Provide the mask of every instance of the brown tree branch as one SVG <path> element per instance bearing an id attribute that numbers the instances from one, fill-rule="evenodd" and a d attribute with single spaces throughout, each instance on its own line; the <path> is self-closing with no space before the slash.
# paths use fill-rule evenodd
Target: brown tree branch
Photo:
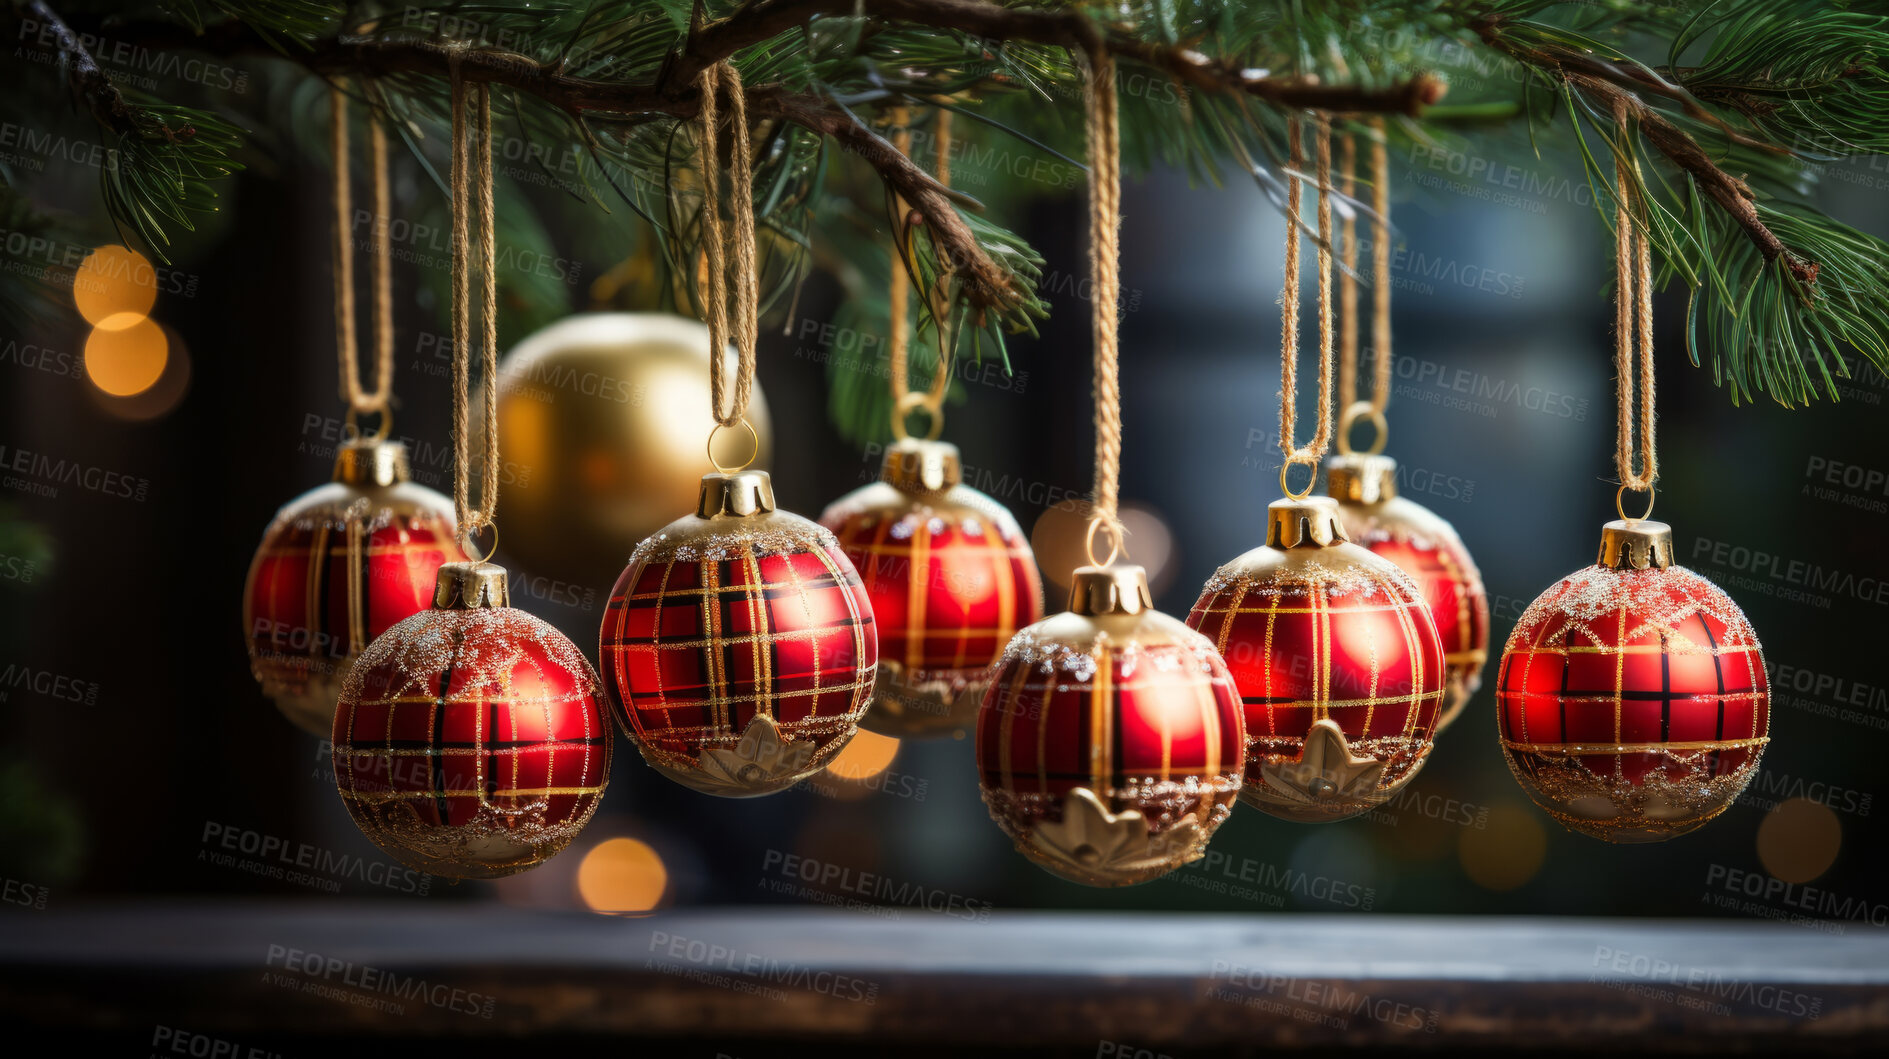
<path id="1" fill-rule="evenodd" d="M 101 124 L 119 133 L 138 134 L 137 108 L 127 101 L 116 85 L 98 64 L 81 39 L 43 0 L 35 0 L 24 8 L 24 18 L 38 21 L 45 34 L 50 35 L 56 47 L 68 57 L 68 83 L 74 93 Z M 22 26 L 22 38 L 31 27 Z"/>
<path id="2" fill-rule="evenodd" d="M 1592 99 L 1604 113 L 1613 113 L 1619 103 L 1639 126 L 1647 141 L 1674 165 L 1691 175 L 1700 190 L 1731 217 L 1758 249 L 1767 263 L 1782 258 L 1793 275 L 1808 290 L 1815 285 L 1819 266 L 1792 251 L 1759 217 L 1752 192 L 1746 182 L 1719 167 L 1693 137 L 1641 98 L 1640 90 L 1685 102 L 1692 97 L 1674 86 L 1661 87 L 1586 54 L 1523 46 L 1503 35 L 1499 22 L 1484 22 L 1475 27 L 1483 42 L 1531 66 L 1555 70 L 1569 84 Z M 1689 114 L 1697 105 L 1696 100 L 1685 104 Z"/>
<path id="3" fill-rule="evenodd" d="M 760 0 L 723 19 L 697 27 L 667 59 L 650 84 L 600 80 L 566 75 L 561 65 L 503 49 L 458 47 L 451 39 L 341 38 L 290 56 L 320 74 L 379 76 L 417 74 L 447 79 L 456 71 L 466 80 L 503 85 L 575 116 L 630 122 L 666 117 L 690 119 L 699 112 L 698 75 L 709 65 L 824 16 L 863 14 L 891 23 L 905 22 L 997 41 L 1028 41 L 1092 54 L 1102 50 L 1165 72 L 1177 81 L 1211 93 L 1243 93 L 1280 107 L 1416 115 L 1444 94 L 1443 82 L 1426 74 L 1383 89 L 1322 85 L 1310 78 L 1279 78 L 1186 48 L 1140 41 L 1121 29 L 1100 26 L 1079 10 L 1005 7 L 985 0 Z M 882 180 L 922 216 L 936 247 L 953 266 L 967 301 L 978 311 L 1014 309 L 1026 296 L 980 245 L 952 203 L 962 199 L 838 105 L 776 85 L 756 85 L 748 91 L 750 114 L 762 120 L 784 120 L 835 139 L 875 168 Z M 245 27 L 214 37 L 179 37 L 173 28 L 151 27 L 151 34 L 166 46 L 216 52 L 265 50 L 266 44 Z"/>
<path id="4" fill-rule="evenodd" d="M 998 41 L 1028 41 L 1092 54 L 1100 50 L 1156 68 L 1187 84 L 1211 92 L 1243 92 L 1282 107 L 1346 112 L 1401 113 L 1415 117 L 1442 98 L 1447 86 L 1439 79 L 1426 73 L 1384 89 L 1319 85 L 1315 79 L 1274 77 L 1191 49 L 1144 41 L 1116 29 L 1100 26 L 1079 10 L 1004 7 L 984 0 L 763 0 L 695 31 L 657 80 L 668 91 L 689 91 L 701 69 L 746 47 L 800 27 L 816 16 L 842 16 L 861 13 L 892 22 L 906 22 Z"/>
<path id="5" fill-rule="evenodd" d="M 506 85 L 575 115 L 632 120 L 662 116 L 690 119 L 699 111 L 698 76 L 707 65 L 795 27 L 818 14 L 852 12 L 858 3 L 875 16 L 954 28 L 999 39 L 1025 39 L 1083 49 L 1103 48 L 1157 67 L 1206 91 L 1242 91 L 1280 106 L 1334 110 L 1414 113 L 1442 96 L 1442 82 L 1423 76 L 1384 91 L 1272 78 L 1186 50 L 1100 34 L 1089 20 L 1073 12 L 1005 8 L 980 0 L 765 0 L 693 33 L 650 85 L 616 83 L 573 77 L 528 56 L 494 49 L 456 50 L 444 43 L 420 40 L 367 40 L 336 43 L 307 57 L 312 68 L 330 73 L 424 73 L 447 78 L 456 59 L 462 78 Z M 924 219 L 935 245 L 956 270 L 966 300 L 979 312 L 1014 308 L 1025 297 L 984 250 L 953 206 L 954 195 L 894 147 L 833 104 L 775 86 L 757 86 L 748 93 L 752 115 L 785 120 L 836 140 L 862 157 Z"/>

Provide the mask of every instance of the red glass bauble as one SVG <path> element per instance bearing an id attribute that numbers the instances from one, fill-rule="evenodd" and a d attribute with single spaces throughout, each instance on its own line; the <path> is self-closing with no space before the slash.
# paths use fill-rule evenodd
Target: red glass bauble
<path id="1" fill-rule="evenodd" d="M 1711 581 L 1671 562 L 1671 530 L 1662 523 L 1619 521 L 1604 527 L 1601 562 L 1566 577 L 1543 593 L 1522 616 L 1503 651 L 1496 693 L 1500 734 L 1513 774 L 1539 805 L 1569 829 L 1617 843 L 1661 841 L 1696 829 L 1727 808 L 1753 777 L 1768 739 L 1769 697 L 1767 676 L 1757 636 L 1740 608 Z"/>
<path id="2" fill-rule="evenodd" d="M 889 446 L 880 481 L 854 491 L 829 506 L 821 518 L 859 572 L 873 609 L 881 649 L 874 701 L 860 724 L 871 731 L 897 737 L 923 737 L 961 732 L 974 720 L 991 664 L 1018 629 L 1042 617 L 1042 586 L 1031 548 L 1012 515 L 995 500 L 963 484 L 957 449 L 947 443 L 906 439 Z"/>
<path id="3" fill-rule="evenodd" d="M 993 817 L 1025 856 L 1057 875 L 1092 886 L 1123 886 L 1149 881 L 1202 856 L 1210 837 L 1227 816 L 1240 788 L 1244 740 L 1239 702 L 1226 668 L 1210 644 L 1179 621 L 1153 610 L 1141 566 L 1078 568 L 1069 610 L 1019 631 L 996 664 L 977 717 L 976 746 L 983 797 Z"/>
<path id="4" fill-rule="evenodd" d="M 640 544 L 613 589 L 599 637 L 605 681 L 615 692 L 618 718 L 653 768 L 698 791 L 729 797 L 763 796 L 789 787 L 823 768 L 854 734 L 871 697 L 878 649 L 872 608 L 856 571 L 829 530 L 776 508 L 766 472 L 705 475 L 698 513 L 678 520 Z"/>
<path id="5" fill-rule="evenodd" d="M 429 607 L 439 566 L 465 558 L 455 541 L 452 501 L 409 480 L 405 448 L 398 442 L 366 440 L 344 443 L 339 452 L 334 480 L 284 505 L 266 531 L 249 569 L 244 596 L 244 624 L 253 675 L 284 715 L 304 730 L 325 737 L 330 734 L 337 695 L 359 652 L 394 624 Z"/>
<path id="6" fill-rule="evenodd" d="M 337 784 L 352 817 L 371 840 L 401 863 L 432 874 L 458 878 L 496 878 L 531 868 L 567 846 L 593 814 L 608 781 L 612 741 L 601 685 L 582 652 L 554 627 L 506 604 L 505 571 L 491 564 L 453 563 L 442 567 L 434 606 L 395 625 L 363 652 L 344 685 L 334 718 L 333 755 Z"/>
<path id="7" fill-rule="evenodd" d="M 1331 821 L 1357 815 L 1382 804 L 1415 775 L 1429 754 L 1444 691 L 1443 649 L 1430 613 L 1412 580 L 1393 564 L 1348 541 L 1335 502 L 1328 498 L 1276 501 L 1269 506 L 1268 543 L 1227 563 L 1208 583 L 1186 621 L 1209 638 L 1224 657 L 1244 704 L 1248 748 L 1242 800 L 1272 815 L 1302 822 Z"/>

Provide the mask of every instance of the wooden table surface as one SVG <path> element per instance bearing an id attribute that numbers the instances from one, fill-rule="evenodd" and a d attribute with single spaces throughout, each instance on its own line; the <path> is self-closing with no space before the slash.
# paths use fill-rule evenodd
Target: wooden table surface
<path id="1" fill-rule="evenodd" d="M 1375 1051 L 1472 1047 L 1788 1053 L 1873 1050 L 1889 1043 L 1889 932 L 1849 923 L 1844 933 L 1744 922 L 1326 915 L 991 913 L 978 920 L 901 909 L 896 917 L 830 910 L 679 910 L 640 919 L 541 913 L 493 904 L 199 903 L 104 905 L 38 913 L 11 910 L 0 922 L 0 1012 L 8 1021 L 151 1040 L 156 1055 L 188 1033 L 242 1045 L 317 1037 L 330 1043 L 455 1038 L 464 1046 L 527 1034 L 668 1041 L 661 1054 L 755 1055 L 783 1042 L 832 1054 L 978 1054 L 1042 1046 L 1085 1057 L 1244 1054 L 1339 1046 Z"/>

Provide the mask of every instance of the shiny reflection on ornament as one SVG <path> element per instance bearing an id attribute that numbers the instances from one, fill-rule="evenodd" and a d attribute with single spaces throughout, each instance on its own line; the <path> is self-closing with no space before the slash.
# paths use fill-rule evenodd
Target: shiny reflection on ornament
<path id="1" fill-rule="evenodd" d="M 934 587 L 941 588 L 946 595 L 966 610 L 991 598 L 996 589 L 996 579 L 992 567 L 984 565 L 970 565 L 959 563 L 946 568 L 942 563 L 934 567 Z"/>
<path id="2" fill-rule="evenodd" d="M 122 420 L 141 422 L 160 418 L 178 407 L 188 391 L 192 373 L 191 357 L 181 336 L 172 328 L 160 325 L 167 346 L 162 369 L 157 379 L 141 391 L 125 396 L 112 395 L 95 386 L 88 390 L 95 404 L 114 417 Z"/>
<path id="3" fill-rule="evenodd" d="M 105 245 L 93 250 L 80 264 L 73 278 L 74 302 L 80 314 L 89 324 L 100 325 L 116 315 L 125 314 L 141 317 L 147 315 L 154 306 L 158 294 L 156 270 L 144 256 L 121 245 Z"/>
<path id="4" fill-rule="evenodd" d="M 1800 797 L 1785 800 L 1770 811 L 1759 826 L 1756 837 L 1757 853 L 1767 872 L 1775 878 L 1791 884 L 1807 883 L 1824 874 L 1834 862 L 1842 843 L 1842 828 L 1836 813 L 1823 803 Z"/>
<path id="5" fill-rule="evenodd" d="M 150 318 L 140 313 L 122 312 L 105 318 L 93 329 L 85 345 L 84 364 L 89 379 L 98 389 L 111 396 L 124 397 L 140 393 L 150 388 L 162 375 L 168 359 L 168 342 L 163 328 Z"/>
<path id="6" fill-rule="evenodd" d="M 827 766 L 825 771 L 835 778 L 857 783 L 868 780 L 884 771 L 889 767 L 899 751 L 901 739 L 861 729 Z"/>
<path id="7" fill-rule="evenodd" d="M 1539 872 L 1545 858 L 1547 842 L 1545 833 L 1534 811 L 1512 802 L 1503 802 L 1490 807 L 1485 828 L 1464 828 L 1459 841 L 1459 859 L 1465 872 L 1477 885 L 1492 891 L 1510 891 L 1527 883 Z"/>
<path id="8" fill-rule="evenodd" d="M 522 467 L 542 467 L 551 457 L 550 448 L 544 439 L 549 433 L 555 409 L 553 405 L 530 394 L 500 394 L 500 434 L 501 450 L 509 460 Z"/>
<path id="9" fill-rule="evenodd" d="M 646 843 L 626 836 L 604 840 L 586 853 L 577 872 L 576 889 L 586 908 L 599 913 L 635 915 L 652 911 L 659 905 L 667 889 L 668 874 L 660 855 Z"/>
<path id="10" fill-rule="evenodd" d="M 1328 644 L 1336 659 L 1331 665 L 1330 699 L 1385 699 L 1412 694 L 1414 677 L 1422 667 L 1412 665 L 1410 659 L 1412 639 L 1406 631 L 1402 609 L 1386 609 L 1382 611 L 1347 614 L 1347 626 L 1359 630 L 1355 636 L 1347 629 L 1346 635 L 1329 637 Z"/>

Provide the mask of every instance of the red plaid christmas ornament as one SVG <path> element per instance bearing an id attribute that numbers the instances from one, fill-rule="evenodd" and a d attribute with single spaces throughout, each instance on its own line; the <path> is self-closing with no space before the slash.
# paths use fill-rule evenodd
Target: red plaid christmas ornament
<path id="1" fill-rule="evenodd" d="M 977 716 L 976 745 L 982 794 L 992 816 L 1026 857 L 1059 877 L 1094 886 L 1123 886 L 1147 882 L 1202 856 L 1214 831 L 1228 816 L 1241 784 L 1245 742 L 1237 693 L 1225 666 L 1208 641 L 1178 621 L 1153 609 L 1143 567 L 1132 565 L 1077 568 L 1069 611 L 1032 624 L 1014 636 L 997 662 Z"/>
<path id="2" fill-rule="evenodd" d="M 506 571 L 489 563 L 455 562 L 440 567 L 433 606 L 399 623 L 368 646 L 347 678 L 333 719 L 333 759 L 338 789 L 354 821 L 386 854 L 417 870 L 452 878 L 497 878 L 532 868 L 566 847 L 594 813 L 608 781 L 613 742 L 600 683 L 576 645 L 550 625 L 509 605 Z"/>
<path id="3" fill-rule="evenodd" d="M 1738 605 L 1711 581 L 1672 562 L 1671 528 L 1657 521 L 1619 520 L 1604 525 L 1599 561 L 1563 579 L 1543 593 L 1521 617 L 1502 654 L 1496 694 L 1500 735 L 1511 769 L 1535 802 L 1564 826 L 1617 844 L 1662 841 L 1697 829 L 1728 807 L 1754 776 L 1768 738 L 1769 696 L 1767 675 L 1756 634 Z"/>
<path id="4" fill-rule="evenodd" d="M 359 653 L 391 626 L 428 607 L 440 565 L 465 558 L 455 541 L 452 501 L 410 480 L 405 446 L 397 442 L 363 438 L 343 443 L 337 454 L 334 480 L 284 505 L 268 527 L 249 568 L 244 595 L 244 624 L 253 675 L 284 715 L 303 729 L 325 738 L 332 730 L 336 698 Z"/>
<path id="5" fill-rule="evenodd" d="M 1349 540 L 1336 502 L 1329 498 L 1280 499 L 1269 505 L 1267 543 L 1225 564 L 1207 584 L 1186 621 L 1209 638 L 1224 657 L 1242 699 L 1248 744 L 1242 800 L 1273 816 L 1305 823 L 1346 819 L 1381 805 L 1414 776 L 1427 758 L 1445 690 L 1442 645 L 1428 607 L 1414 582 L 1395 565 Z"/>
<path id="6" fill-rule="evenodd" d="M 1429 608 L 1444 649 L 1445 696 L 1436 729 L 1439 733 L 1457 718 L 1480 685 L 1489 641 L 1489 613 L 1486 593 L 1478 568 L 1450 523 L 1425 507 L 1397 494 L 1397 463 L 1390 457 L 1372 454 L 1344 454 L 1327 457 L 1327 493 L 1339 502 L 1341 521 L 1352 542 L 1388 560 L 1412 578 Z"/>
<path id="7" fill-rule="evenodd" d="M 961 732 L 973 722 L 986 685 L 989 666 L 1018 629 L 1042 617 L 1042 584 L 1030 545 L 1009 511 L 986 495 L 964 484 L 957 447 L 937 440 L 902 439 L 887 448 L 880 480 L 833 502 L 821 517 L 861 576 L 874 613 L 881 651 L 873 702 L 861 726 L 894 737 L 925 737 Z"/>
<path id="8" fill-rule="evenodd" d="M 780 791 L 821 770 L 854 735 L 871 698 L 878 647 L 872 607 L 855 567 L 826 528 L 776 508 L 769 474 L 753 470 L 703 476 L 698 510 L 641 542 L 613 589 L 599 637 L 605 681 L 615 692 L 618 719 L 653 768 L 696 791 L 728 797 L 751 797 Z"/>

